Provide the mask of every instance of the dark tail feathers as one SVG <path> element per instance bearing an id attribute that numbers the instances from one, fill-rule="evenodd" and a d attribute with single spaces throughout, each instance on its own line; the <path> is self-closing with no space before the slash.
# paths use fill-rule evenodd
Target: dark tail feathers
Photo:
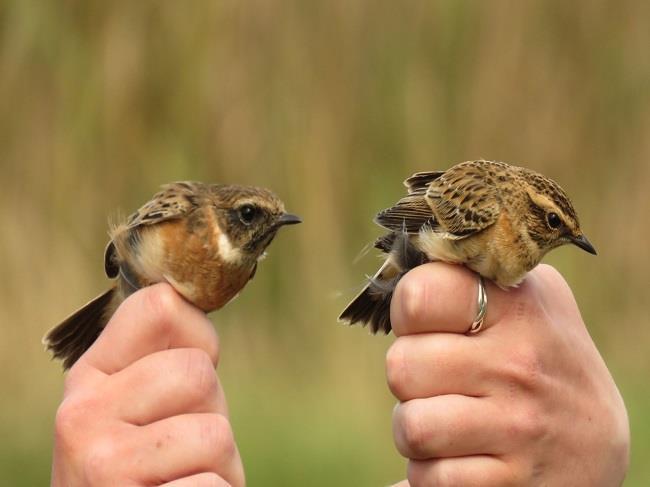
<path id="1" fill-rule="evenodd" d="M 339 320 L 346 321 L 351 325 L 357 323 L 367 324 L 373 334 L 381 331 L 387 335 L 392 329 L 390 318 L 390 305 L 394 288 L 401 275 L 394 277 L 391 281 L 381 281 L 377 279 L 373 279 L 364 289 L 344 310 L 339 317 Z"/>
<path id="2" fill-rule="evenodd" d="M 62 359 L 64 370 L 69 369 L 94 342 L 101 332 L 110 317 L 111 305 L 116 289 L 112 288 L 89 302 L 47 333 L 43 340 L 46 347 L 52 353 L 54 358 Z"/>
<path id="3" fill-rule="evenodd" d="M 426 255 L 417 249 L 411 242 L 407 233 L 399 232 L 392 232 L 377 240 L 374 246 L 389 254 L 387 261 L 358 296 L 346 307 L 339 317 L 340 321 L 346 321 L 350 324 L 360 323 L 367 324 L 373 334 L 382 331 L 387 334 L 391 331 L 392 327 L 390 319 L 390 306 L 394 290 L 401 278 L 411 269 L 427 262 Z"/>

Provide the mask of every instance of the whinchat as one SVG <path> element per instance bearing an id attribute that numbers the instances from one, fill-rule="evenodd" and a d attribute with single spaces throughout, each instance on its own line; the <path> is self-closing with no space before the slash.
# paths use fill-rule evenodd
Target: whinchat
<path id="1" fill-rule="evenodd" d="M 385 262 L 357 297 L 345 308 L 339 319 L 346 322 L 367 324 L 372 332 L 391 332 L 390 305 L 395 285 L 407 271 L 425 262 L 434 261 L 462 264 L 503 288 L 514 286 L 521 282 L 527 272 L 536 266 L 547 252 L 569 242 L 594 255 L 596 251 L 581 230 L 577 215 L 568 196 L 556 182 L 532 170 L 499 162 L 477 160 L 458 164 L 445 171 L 416 173 L 404 182 L 409 193 L 393 206 L 380 212 L 374 220 L 390 232 L 375 241 L 375 247 L 387 254 Z"/>
<path id="2" fill-rule="evenodd" d="M 115 310 L 125 298 L 138 289 L 159 282 L 168 282 L 187 300 L 205 312 L 219 309 L 236 296 L 256 272 L 259 261 L 281 226 L 302 222 L 299 217 L 285 212 L 284 203 L 271 192 L 262 188 L 194 182 L 177 182 L 163 186 L 162 190 L 123 223 L 112 227 L 104 261 L 106 275 L 116 281 L 113 287 L 88 303 L 50 331 L 44 338 L 44 342 L 55 358 L 62 359 L 64 369 L 70 368 L 97 338 Z"/>

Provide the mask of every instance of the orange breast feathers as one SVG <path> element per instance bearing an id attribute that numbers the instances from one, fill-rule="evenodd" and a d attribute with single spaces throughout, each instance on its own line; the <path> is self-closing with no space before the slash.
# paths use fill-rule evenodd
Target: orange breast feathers
<path id="1" fill-rule="evenodd" d="M 154 246 L 161 245 L 163 251 L 159 253 L 161 259 L 160 268 L 163 279 L 170 283 L 181 295 L 201 309 L 207 312 L 219 309 L 236 296 L 249 280 L 255 264 L 242 256 L 237 249 L 233 248 L 228 238 L 219 228 L 213 218 L 206 226 L 188 228 L 184 220 L 177 220 L 162 223 L 151 228 L 157 234 L 152 239 Z M 142 246 L 146 247 L 145 238 Z M 156 253 L 156 249 L 151 249 Z"/>

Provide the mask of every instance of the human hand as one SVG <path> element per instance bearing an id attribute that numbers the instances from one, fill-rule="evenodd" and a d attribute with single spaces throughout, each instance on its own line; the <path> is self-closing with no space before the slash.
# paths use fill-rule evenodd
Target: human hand
<path id="1" fill-rule="evenodd" d="M 533 270 L 518 288 L 505 291 L 487 282 L 488 308 L 483 330 L 475 336 L 464 335 L 476 314 L 477 276 L 464 268 L 441 263 L 432 263 L 414 269 L 399 282 L 392 301 L 391 318 L 396 339 L 387 354 L 387 378 L 390 389 L 401 402 L 395 408 L 393 418 L 394 439 L 399 452 L 408 459 L 407 478 L 398 486 L 570 486 L 609 487 L 622 484 L 628 465 L 629 429 L 625 407 L 614 382 L 586 329 L 570 289 L 559 273 L 549 266 L 542 265 Z"/>
<path id="2" fill-rule="evenodd" d="M 65 381 L 64 396 L 56 414 L 52 480 L 52 486 L 138 486 L 163 485 L 171 487 L 192 486 L 241 486 L 245 484 L 242 464 L 228 419 L 225 397 L 214 370 L 217 363 L 219 349 L 217 335 L 205 314 L 185 301 L 168 284 L 158 284 L 136 292 L 120 306 L 99 338 L 69 371 Z"/>

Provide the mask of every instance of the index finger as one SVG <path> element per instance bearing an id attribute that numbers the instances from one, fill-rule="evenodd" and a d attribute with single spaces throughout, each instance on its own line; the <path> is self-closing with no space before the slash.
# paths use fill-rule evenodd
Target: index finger
<path id="1" fill-rule="evenodd" d="M 215 367 L 218 360 L 218 340 L 216 332 L 210 321 L 203 312 L 183 299 L 169 284 L 161 283 L 141 289 L 127 298 L 118 308 L 97 340 L 79 360 L 107 374 L 112 374 L 121 370 L 143 357 L 152 353 L 173 348 L 198 348 L 206 351 Z"/>
<path id="2" fill-rule="evenodd" d="M 435 262 L 422 265 L 408 272 L 399 282 L 395 290 L 391 304 L 391 325 L 396 336 L 424 333 L 439 332 L 464 333 L 468 331 L 478 312 L 478 275 L 464 266 Z M 507 293 L 516 291 L 504 291 L 486 279 L 485 284 L 488 297 L 487 314 L 484 319 L 484 329 L 499 320 L 508 304 Z"/>

